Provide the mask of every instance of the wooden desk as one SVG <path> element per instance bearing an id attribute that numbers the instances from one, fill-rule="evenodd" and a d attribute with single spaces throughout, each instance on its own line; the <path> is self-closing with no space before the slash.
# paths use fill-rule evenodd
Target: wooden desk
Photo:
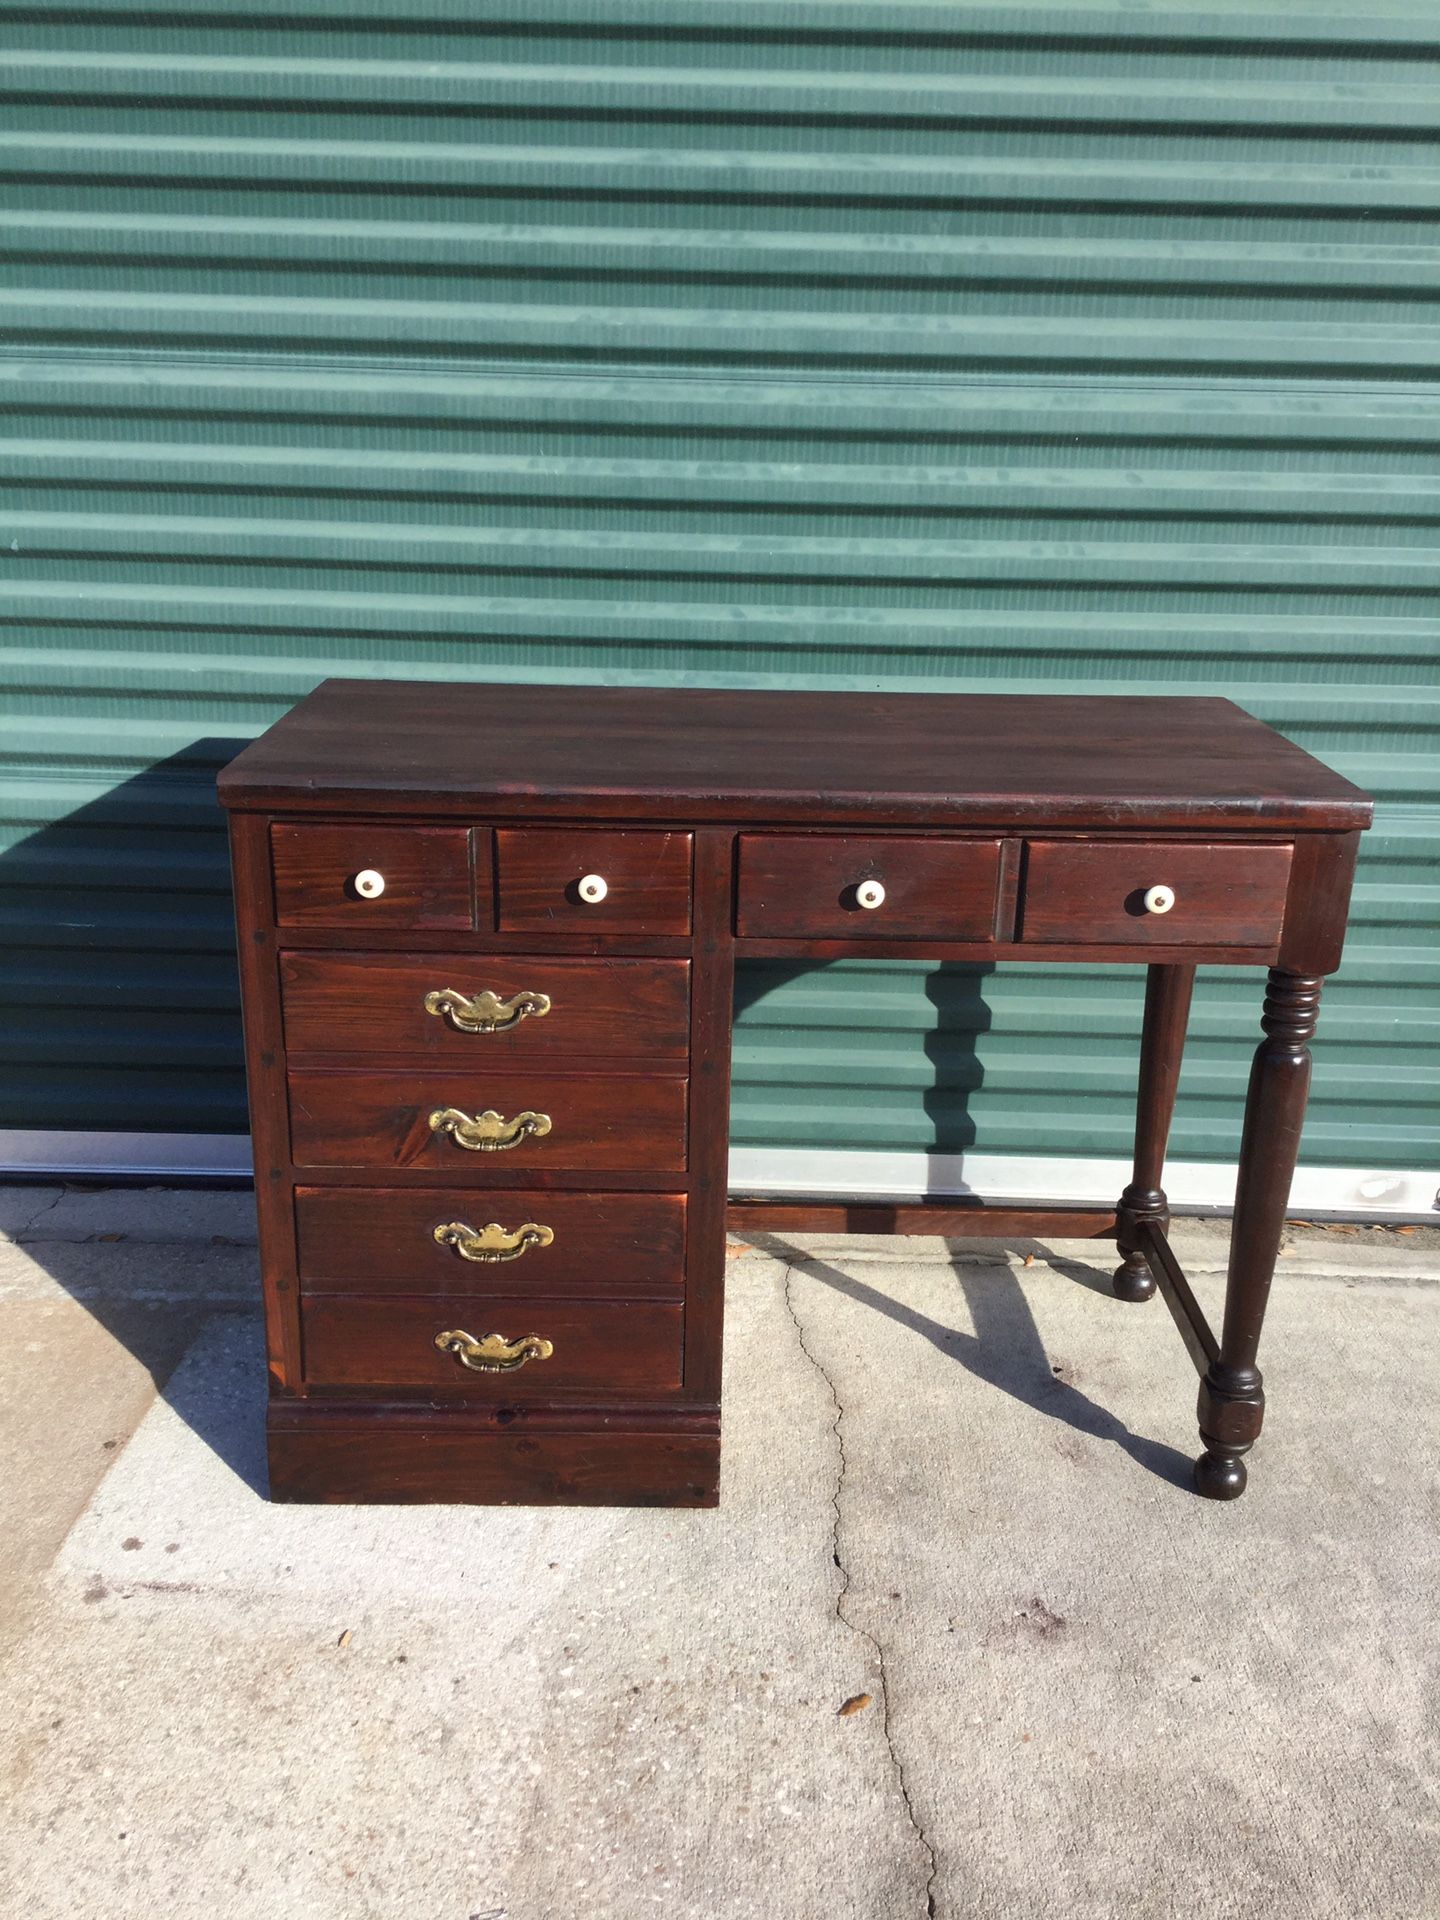
<path id="1" fill-rule="evenodd" d="M 1198 1491 L 1219 1500 L 1240 1494 L 1264 1405 L 1257 1349 L 1298 1144 L 1322 977 L 1338 965 L 1366 795 L 1230 703 L 1211 699 L 729 692 L 328 681 L 239 757 L 219 782 L 231 819 L 269 1350 L 271 1489 L 288 1499 L 713 1504 L 718 1497 L 725 1227 L 1114 1235 L 1122 1301 L 1164 1297 L 1200 1375 Z M 726 1196 L 733 963 L 741 956 L 1146 964 L 1134 1175 L 1114 1209 L 1042 1211 Z M 1246 1114 L 1224 1320 L 1217 1340 L 1170 1251 L 1162 1168 L 1196 963 L 1269 968 Z"/>

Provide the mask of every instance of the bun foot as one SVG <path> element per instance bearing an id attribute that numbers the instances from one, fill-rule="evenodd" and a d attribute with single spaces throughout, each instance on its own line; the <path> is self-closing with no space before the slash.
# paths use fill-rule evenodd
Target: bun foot
<path id="1" fill-rule="evenodd" d="M 1144 1256 L 1128 1255 L 1115 1271 L 1113 1279 L 1113 1290 L 1117 1298 L 1127 1303 L 1142 1303 L 1152 1298 L 1156 1291 L 1156 1283 Z"/>
<path id="2" fill-rule="evenodd" d="M 1242 1457 L 1218 1454 L 1208 1450 L 1196 1461 L 1193 1472 L 1194 1487 L 1198 1494 L 1209 1499 L 1223 1501 L 1237 1499 L 1245 1490 L 1248 1478 L 1247 1469 Z"/>

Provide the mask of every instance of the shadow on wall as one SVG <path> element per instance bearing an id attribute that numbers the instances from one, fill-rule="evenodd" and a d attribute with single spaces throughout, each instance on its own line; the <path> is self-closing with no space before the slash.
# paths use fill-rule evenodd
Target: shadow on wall
<path id="1" fill-rule="evenodd" d="M 0 917 L 6 933 L 0 971 L 0 1128 L 26 1131 L 243 1133 L 247 1126 L 232 896 L 223 816 L 215 797 L 214 774 L 248 743 L 244 738 L 206 736 L 45 823 L 57 776 L 14 784 L 0 859 Z M 138 1360 L 180 1417 L 257 1492 L 265 1489 L 263 1418 L 264 1371 L 251 1195 L 232 1191 L 160 1196 L 75 1182 L 53 1210 L 37 1186 L 31 1226 L 20 1234 L 28 1254 Z M 204 1367 L 180 1365 L 199 1332 L 225 1315 L 253 1348 L 254 1368 L 241 1392 Z M 174 1237 L 139 1245 L 124 1228 L 145 1211 L 181 1222 Z M 86 769 L 64 770 L 69 792 L 87 785 Z"/>
<path id="2" fill-rule="evenodd" d="M 985 981 L 996 970 L 991 964 L 901 963 L 914 969 L 935 1016 L 922 1038 L 902 1031 L 899 1041 L 916 1060 L 924 1058 L 932 1069 L 919 1099 L 929 1125 L 922 1151 L 935 1155 L 959 1154 L 974 1145 L 978 1134 L 970 1103 L 985 1081 L 977 1040 L 992 1026 L 992 1013 L 985 997 Z M 853 1092 L 836 1084 L 780 1085 L 772 1076 L 765 1082 L 767 1090 L 779 1088 L 801 1112 L 805 1138 L 783 1141 L 787 1145 L 892 1149 L 904 1144 L 889 1137 L 867 1139 L 866 1114 L 855 1109 Z M 735 1007 L 742 1102 L 748 1014 L 771 996 L 820 971 L 815 962 L 740 962 L 736 970 Z M 887 1015 L 882 1013 L 873 1024 L 865 1018 L 863 996 L 854 1000 L 855 1049 L 837 1044 L 833 1057 L 837 1075 L 863 1087 L 866 1073 L 866 1041 L 884 1039 Z M 764 1023 L 757 1021 L 751 1030 L 758 1033 Z"/>
<path id="3" fill-rule="evenodd" d="M 0 1083 L 0 1129 L 243 1133 L 246 1123 L 233 912 L 224 822 L 214 791 L 215 773 L 248 743 L 242 738 L 206 737 L 28 833 L 24 811 L 46 800 L 45 783 L 19 785 L 6 829 L 12 843 L 0 854 L 0 913 L 7 935 L 0 971 L 0 1011 L 4 1068 Z"/>

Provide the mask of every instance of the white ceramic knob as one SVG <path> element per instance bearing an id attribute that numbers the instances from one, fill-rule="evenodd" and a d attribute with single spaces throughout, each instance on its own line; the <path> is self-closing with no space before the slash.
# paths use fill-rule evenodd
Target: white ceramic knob
<path id="1" fill-rule="evenodd" d="M 355 891 L 361 898 L 369 900 L 378 898 L 384 893 L 386 883 L 384 877 L 378 870 L 366 869 L 357 873 L 353 878 L 353 884 Z"/>
<path id="2" fill-rule="evenodd" d="M 590 904 L 598 904 L 606 898 L 608 893 L 608 884 L 600 874 L 587 874 L 578 882 L 578 892 L 581 900 Z"/>
<path id="3" fill-rule="evenodd" d="M 1156 885 L 1149 888 L 1144 895 L 1144 905 L 1147 912 L 1154 914 L 1163 914 L 1169 912 L 1175 903 L 1175 893 L 1169 886 Z"/>
<path id="4" fill-rule="evenodd" d="M 878 909 L 883 903 L 887 895 L 883 884 L 877 880 L 872 879 L 860 883 L 856 889 L 857 904 L 864 909 Z"/>

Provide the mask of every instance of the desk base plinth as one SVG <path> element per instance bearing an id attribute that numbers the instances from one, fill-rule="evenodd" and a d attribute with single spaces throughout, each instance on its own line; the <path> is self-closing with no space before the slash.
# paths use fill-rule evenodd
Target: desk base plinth
<path id="1" fill-rule="evenodd" d="M 275 1500 L 302 1503 L 586 1505 L 709 1507 L 719 1503 L 719 1416 L 680 1415 L 675 1423 L 589 1414 L 591 1425 L 558 1424 L 520 1415 L 504 1425 L 492 1416 L 408 1406 L 340 1406 L 312 1401 L 275 1401 L 267 1420 L 271 1495 Z"/>

